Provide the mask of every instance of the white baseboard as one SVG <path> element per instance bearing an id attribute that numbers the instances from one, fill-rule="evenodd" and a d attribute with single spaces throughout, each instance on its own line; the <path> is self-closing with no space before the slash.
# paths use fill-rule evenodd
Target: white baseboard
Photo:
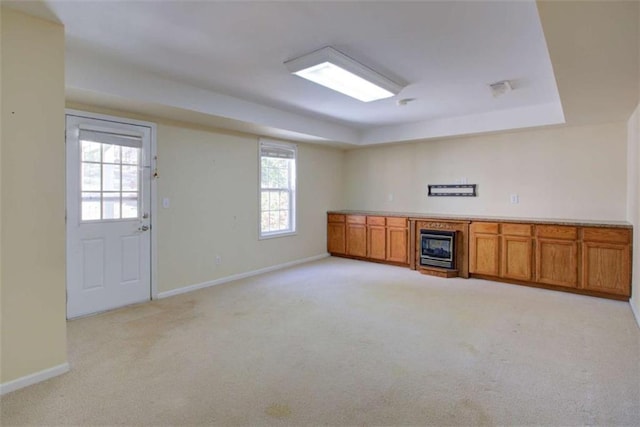
<path id="1" fill-rule="evenodd" d="M 233 275 L 210 281 L 187 286 L 172 290 L 158 293 L 157 298 L 161 299 L 213 286 L 254 276 L 277 270 L 286 268 L 297 265 L 314 261 L 328 257 L 328 253 L 322 254 L 302 259 L 292 261 L 285 263 Z"/>
<path id="2" fill-rule="evenodd" d="M 640 314 L 634 304 L 630 301 L 629 302 L 630 306 L 633 314 L 638 325 L 640 328 Z"/>
<path id="3" fill-rule="evenodd" d="M 70 371 L 70 367 L 68 363 L 64 363 L 23 377 L 4 383 L 0 384 L 0 396 L 17 390 L 52 378 Z"/>

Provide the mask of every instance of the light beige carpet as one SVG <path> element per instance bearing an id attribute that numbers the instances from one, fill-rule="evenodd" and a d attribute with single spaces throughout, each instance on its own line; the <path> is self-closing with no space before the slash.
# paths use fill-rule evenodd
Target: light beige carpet
<path id="1" fill-rule="evenodd" d="M 477 280 L 431 278 L 403 268 L 333 258 L 68 323 L 71 373 L 7 395 L 2 400 L 2 424 L 145 425 L 458 425 L 640 425 L 640 333 L 627 303 Z"/>

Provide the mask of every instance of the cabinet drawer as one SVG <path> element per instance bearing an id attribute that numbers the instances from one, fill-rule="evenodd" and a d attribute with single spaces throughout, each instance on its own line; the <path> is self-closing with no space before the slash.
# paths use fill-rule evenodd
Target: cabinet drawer
<path id="1" fill-rule="evenodd" d="M 367 224 L 371 225 L 384 226 L 385 224 L 385 217 L 372 216 L 368 216 L 367 219 Z"/>
<path id="2" fill-rule="evenodd" d="M 516 224 L 505 223 L 501 225 L 501 229 L 503 235 L 524 236 L 531 236 L 531 232 L 532 226 L 529 224 Z"/>
<path id="3" fill-rule="evenodd" d="M 481 233 L 498 234 L 499 227 L 499 223 L 477 222 L 473 222 L 470 226 L 470 232 Z"/>
<path id="4" fill-rule="evenodd" d="M 403 227 L 401 228 L 407 227 L 407 218 L 395 217 L 388 217 L 386 218 L 387 226 L 392 227 Z"/>
<path id="5" fill-rule="evenodd" d="M 345 221 L 345 215 L 337 214 L 328 214 L 328 222 L 337 223 L 344 223 Z"/>
<path id="6" fill-rule="evenodd" d="M 366 216 L 362 215 L 349 215 L 345 218 L 347 223 L 356 224 L 366 224 Z"/>
<path id="7" fill-rule="evenodd" d="M 631 240 L 631 235 L 630 230 L 626 229 L 608 228 L 583 228 L 583 240 L 585 241 L 606 242 L 628 244 Z"/>
<path id="8" fill-rule="evenodd" d="M 568 226 L 542 225 L 538 225 L 536 228 L 536 233 L 537 237 L 541 237 L 545 238 L 563 240 L 577 240 L 577 228 Z"/>

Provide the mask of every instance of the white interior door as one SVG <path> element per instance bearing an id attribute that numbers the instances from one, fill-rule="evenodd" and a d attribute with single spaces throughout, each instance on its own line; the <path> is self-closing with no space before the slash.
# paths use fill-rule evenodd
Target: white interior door
<path id="1" fill-rule="evenodd" d="M 151 178 L 150 165 L 151 127 L 89 118 L 73 115 L 66 116 L 67 200 L 67 317 L 72 318 L 148 300 L 151 295 L 151 240 L 150 236 Z"/>

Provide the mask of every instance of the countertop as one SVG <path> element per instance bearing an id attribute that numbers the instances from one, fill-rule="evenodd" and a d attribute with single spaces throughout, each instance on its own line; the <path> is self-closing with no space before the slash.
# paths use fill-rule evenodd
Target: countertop
<path id="1" fill-rule="evenodd" d="M 578 219 L 560 219 L 513 217 L 485 216 L 473 216 L 446 214 L 438 214 L 407 212 L 364 211 L 358 210 L 334 210 L 327 213 L 338 214 L 403 217 L 420 220 L 426 219 L 472 221 L 481 222 L 499 222 L 522 223 L 564 225 L 594 227 L 633 228 L 631 223 L 624 221 L 588 220 Z"/>

